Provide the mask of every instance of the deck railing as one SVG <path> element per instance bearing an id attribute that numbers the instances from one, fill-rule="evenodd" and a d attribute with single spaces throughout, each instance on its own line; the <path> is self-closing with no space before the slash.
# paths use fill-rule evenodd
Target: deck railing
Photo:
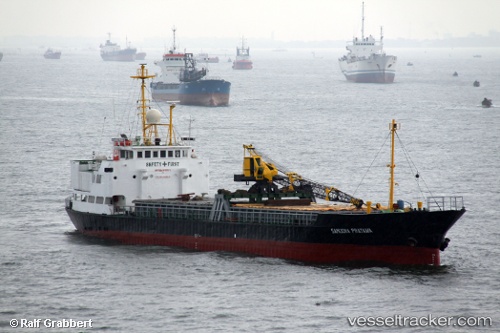
<path id="1" fill-rule="evenodd" d="M 427 198 L 427 207 L 429 211 L 444 210 L 460 210 L 464 208 L 463 197 L 461 196 L 433 196 Z"/>

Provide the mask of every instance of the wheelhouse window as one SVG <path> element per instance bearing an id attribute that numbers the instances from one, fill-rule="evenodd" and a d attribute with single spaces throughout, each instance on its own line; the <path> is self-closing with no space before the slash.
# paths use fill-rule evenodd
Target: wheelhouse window
<path id="1" fill-rule="evenodd" d="M 137 158 L 143 158 L 143 152 L 142 151 L 138 151 L 137 154 Z"/>
<path id="2" fill-rule="evenodd" d="M 158 151 L 153 151 L 153 157 L 156 158 L 158 157 Z"/>
<path id="3" fill-rule="evenodd" d="M 151 158 L 151 151 L 150 150 L 146 150 L 145 153 L 145 158 Z"/>
<path id="4" fill-rule="evenodd" d="M 160 156 L 161 158 L 165 158 L 166 156 L 166 151 L 165 150 L 161 150 L 160 152 Z"/>

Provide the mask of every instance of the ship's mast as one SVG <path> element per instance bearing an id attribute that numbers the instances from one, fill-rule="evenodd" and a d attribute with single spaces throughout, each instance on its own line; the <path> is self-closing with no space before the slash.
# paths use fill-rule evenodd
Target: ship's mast
<path id="1" fill-rule="evenodd" d="M 132 78 L 141 80 L 141 99 L 139 100 L 140 104 L 139 108 L 140 110 L 142 122 L 142 131 L 144 143 L 147 145 L 151 145 L 151 140 L 150 135 L 147 135 L 146 133 L 148 126 L 146 120 L 146 111 L 148 107 L 145 92 L 146 85 L 145 82 L 146 79 L 151 79 L 155 77 L 154 75 L 148 75 L 148 70 L 145 68 L 146 64 L 141 64 L 139 69 L 137 71 L 137 75 L 130 77 Z"/>
<path id="2" fill-rule="evenodd" d="M 382 49 L 383 47 L 383 28 L 381 25 L 380 30 L 380 43 Z"/>
<path id="3" fill-rule="evenodd" d="M 173 117 L 173 109 L 175 108 L 175 104 L 173 102 L 170 106 L 170 110 L 169 125 L 169 140 L 168 145 L 171 146 L 172 146 L 173 134 L 173 125 L 172 121 Z"/>
<path id="4" fill-rule="evenodd" d="M 391 160 L 390 165 L 387 166 L 390 168 L 390 177 L 389 200 L 389 210 L 393 211 L 394 197 L 394 187 L 395 183 L 394 176 L 394 168 L 396 167 L 395 162 L 395 136 L 396 132 L 400 127 L 400 125 L 393 119 L 391 125 L 390 123 L 391 139 Z"/>
<path id="5" fill-rule="evenodd" d="M 364 39 L 364 19 L 365 21 L 364 12 L 364 2 L 362 2 L 362 23 L 361 34 L 362 32 L 361 37 L 363 41 Z"/>
<path id="6" fill-rule="evenodd" d="M 176 49 L 176 39 L 175 41 L 176 34 L 176 30 L 175 26 L 172 27 L 173 35 L 173 42 L 172 49 L 175 53 Z"/>

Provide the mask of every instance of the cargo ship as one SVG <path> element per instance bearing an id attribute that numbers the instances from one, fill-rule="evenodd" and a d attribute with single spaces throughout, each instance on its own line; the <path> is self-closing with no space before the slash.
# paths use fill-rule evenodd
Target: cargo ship
<path id="1" fill-rule="evenodd" d="M 198 156 L 193 146 L 179 139 L 173 128 L 173 112 L 175 104 L 170 105 L 170 113 L 167 122 L 159 110 L 150 108 L 146 94 L 146 80 L 154 78 L 142 64 L 133 78 L 140 80 L 140 98 L 134 108 L 139 110 L 139 133 L 122 134 L 112 139 L 108 155 L 94 154 L 91 158 L 71 160 L 71 195 L 65 199 L 65 209 L 76 229 L 82 234 L 129 244 L 170 246 L 202 251 L 225 251 L 323 264 L 354 264 L 440 265 L 440 254 L 448 245 L 447 232 L 465 212 L 462 196 L 427 197 L 427 204 L 418 201 L 415 207 L 402 200 L 394 201 L 394 137 L 400 126 L 393 120 L 388 127 L 392 138 L 390 170 L 389 203 L 385 206 L 364 201 L 337 189 L 305 178 L 296 173 L 285 170 L 251 145 L 243 145 L 243 169 L 236 173 L 233 180 L 250 187 L 232 192 L 222 189 L 209 196 L 209 161 Z"/>
<path id="2" fill-rule="evenodd" d="M 199 70 L 196 66 L 196 61 L 192 53 L 185 53 L 184 58 L 185 65 L 181 72 L 179 79 L 181 82 L 179 88 L 179 104 L 184 105 L 188 105 L 209 106 L 213 107 L 222 106 L 227 106 L 229 103 L 231 83 L 225 80 L 217 78 L 210 78 L 206 77 L 208 70 L 204 67 Z"/>
<path id="3" fill-rule="evenodd" d="M 383 48 L 383 33 L 381 27 L 380 38 L 378 41 L 371 35 L 365 38 L 364 31 L 364 1 L 362 7 L 362 19 L 361 38 L 354 37 L 352 41 L 347 44 L 346 48 L 349 52 L 339 59 L 340 68 L 345 77 L 349 81 L 363 83 L 393 83 L 395 78 L 396 70 L 397 57 L 392 55 L 387 55 Z"/>
<path id="4" fill-rule="evenodd" d="M 246 47 L 244 38 L 242 38 L 242 44 L 241 48 L 239 47 L 236 48 L 236 57 L 233 63 L 233 64 L 232 68 L 238 70 L 248 70 L 253 68 L 253 63 L 250 57 L 249 47 Z"/>
<path id="5" fill-rule="evenodd" d="M 61 55 L 61 51 L 57 50 L 54 50 L 50 48 L 48 48 L 44 54 L 44 58 L 47 59 L 60 59 Z"/>
<path id="6" fill-rule="evenodd" d="M 125 50 L 121 48 L 118 44 L 111 42 L 111 35 L 112 34 L 108 33 L 108 38 L 103 46 L 101 43 L 100 47 L 101 51 L 100 52 L 101 58 L 105 61 L 110 61 L 131 62 L 135 60 L 137 49 L 130 46 L 130 44 L 127 39 Z"/>
<path id="7" fill-rule="evenodd" d="M 217 78 L 207 78 L 208 70 L 206 67 L 198 68 L 196 59 L 192 53 L 181 53 L 176 51 L 175 36 L 176 30 L 174 26 L 173 30 L 173 44 L 169 52 L 164 54 L 162 60 L 154 63 L 161 68 L 161 74 L 156 82 L 150 82 L 152 98 L 158 101 L 177 101 L 182 105 L 213 106 L 227 106 L 229 102 L 231 83 L 225 80 Z"/>

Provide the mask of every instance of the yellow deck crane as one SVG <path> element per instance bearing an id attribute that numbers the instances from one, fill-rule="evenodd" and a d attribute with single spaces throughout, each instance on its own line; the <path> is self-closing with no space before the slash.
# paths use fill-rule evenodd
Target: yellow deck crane
<path id="1" fill-rule="evenodd" d="M 249 193 L 259 193 L 264 195 L 271 194 L 293 192 L 310 194 L 311 198 L 320 198 L 329 201 L 334 201 L 350 203 L 359 208 L 363 205 L 363 200 L 359 199 L 347 194 L 332 186 L 322 184 L 303 177 L 298 174 L 293 172 L 273 161 L 268 157 L 256 151 L 254 145 L 243 145 L 244 151 L 243 170 L 243 174 L 238 175 L 234 175 L 234 180 L 248 182 L 253 181 L 256 183 L 250 188 Z M 282 185 L 281 189 L 276 185 Z"/>

